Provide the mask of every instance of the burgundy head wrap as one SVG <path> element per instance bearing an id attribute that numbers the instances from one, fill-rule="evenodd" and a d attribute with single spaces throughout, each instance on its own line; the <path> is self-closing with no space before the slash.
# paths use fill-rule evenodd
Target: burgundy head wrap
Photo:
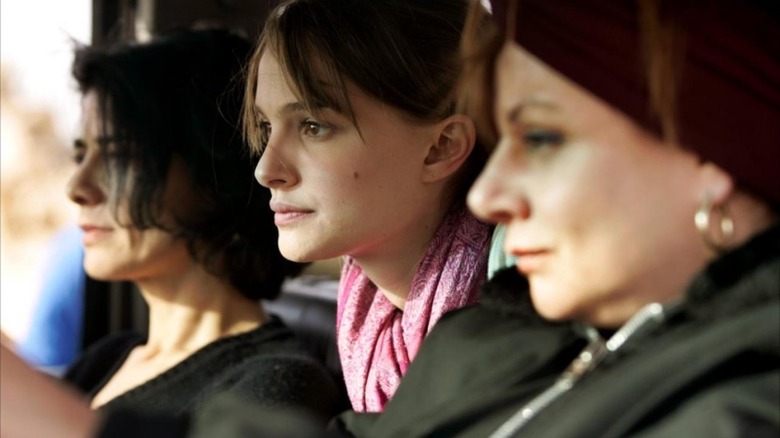
<path id="1" fill-rule="evenodd" d="M 713 0 L 695 3 L 682 0 L 660 0 L 657 4 L 673 19 L 681 33 L 682 53 L 676 102 L 677 137 L 681 144 L 724 169 L 743 186 L 776 207 L 780 205 L 780 40 L 779 7 L 770 1 L 750 0 Z M 562 74 L 630 117 L 651 132 L 659 133 L 658 123 L 651 113 L 640 32 L 637 0 L 514 0 L 491 0 L 493 15 L 499 26 L 527 50 Z"/>

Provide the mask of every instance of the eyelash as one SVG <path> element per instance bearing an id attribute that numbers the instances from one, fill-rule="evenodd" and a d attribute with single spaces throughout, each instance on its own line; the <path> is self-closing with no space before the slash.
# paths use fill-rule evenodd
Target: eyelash
<path id="1" fill-rule="evenodd" d="M 320 122 L 308 118 L 303 120 L 299 124 L 299 130 L 304 135 L 311 138 L 322 138 L 330 132 L 331 127 Z M 272 130 L 270 122 L 263 120 L 258 120 L 257 128 L 260 132 L 260 142 L 262 147 L 265 148 L 269 142 Z M 316 133 L 311 133 L 310 130 L 316 130 Z"/>
<path id="2" fill-rule="evenodd" d="M 301 122 L 300 126 L 302 133 L 310 137 L 315 137 L 319 138 L 324 136 L 330 131 L 330 127 L 314 120 L 306 119 Z M 306 132 L 309 130 L 317 130 L 318 132 L 313 134 Z"/>
<path id="3" fill-rule="evenodd" d="M 556 147 L 561 146 L 565 141 L 565 135 L 560 131 L 552 129 L 532 128 L 531 129 L 523 130 L 521 137 L 523 143 L 529 148 L 535 150 L 544 149 L 550 147 Z"/>
<path id="4" fill-rule="evenodd" d="M 257 128 L 260 134 L 260 143 L 263 149 L 266 147 L 270 138 L 271 131 L 271 127 L 270 123 L 264 120 L 259 120 L 257 124 Z"/>
<path id="5" fill-rule="evenodd" d="M 104 159 L 110 162 L 115 163 L 119 162 L 127 156 L 119 151 L 117 146 L 114 144 L 109 144 L 101 148 L 101 154 Z M 78 148 L 74 152 L 72 158 L 75 164 L 79 165 L 83 163 L 87 155 L 87 148 L 86 146 Z"/>

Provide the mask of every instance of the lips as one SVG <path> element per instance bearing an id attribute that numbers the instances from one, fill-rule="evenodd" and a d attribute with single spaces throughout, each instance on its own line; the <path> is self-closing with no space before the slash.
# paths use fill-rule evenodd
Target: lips
<path id="1" fill-rule="evenodd" d="M 542 249 L 534 249 L 532 250 L 514 250 L 510 252 L 516 259 L 516 266 L 519 271 L 524 274 L 527 275 L 542 269 L 545 262 L 550 254 L 550 251 Z"/>
<path id="2" fill-rule="evenodd" d="M 290 204 L 279 202 L 271 202 L 270 207 L 274 213 L 274 221 L 277 226 L 283 226 L 290 225 L 307 217 L 313 213 L 313 210 L 300 207 Z"/>
<path id="3" fill-rule="evenodd" d="M 91 245 L 96 243 L 104 239 L 110 235 L 113 231 L 113 229 L 109 227 L 105 227 L 87 224 L 83 224 L 79 226 L 83 231 L 83 235 L 82 240 L 85 245 Z"/>

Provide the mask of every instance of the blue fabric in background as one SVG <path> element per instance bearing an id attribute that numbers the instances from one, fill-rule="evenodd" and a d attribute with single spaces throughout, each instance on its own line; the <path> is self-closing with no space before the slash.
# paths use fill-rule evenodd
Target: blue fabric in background
<path id="1" fill-rule="evenodd" d="M 34 310 L 26 337 L 17 344 L 17 352 L 31 365 L 53 374 L 59 375 L 80 355 L 82 348 L 82 336 L 86 275 L 83 269 L 83 253 L 82 232 L 75 224 L 62 229 L 51 239 L 46 249 L 40 294 Z M 13 293 L 24 293 L 22 290 Z"/>

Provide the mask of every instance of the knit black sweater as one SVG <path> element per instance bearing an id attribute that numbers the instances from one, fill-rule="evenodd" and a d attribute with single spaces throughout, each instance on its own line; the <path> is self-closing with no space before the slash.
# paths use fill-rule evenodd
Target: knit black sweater
<path id="1" fill-rule="evenodd" d="M 324 366 L 306 353 L 298 344 L 292 332 L 275 316 L 269 322 L 252 331 L 219 339 L 205 346 L 181 362 L 157 376 L 115 398 L 100 409 L 105 411 L 118 409 L 170 414 L 178 416 L 196 411 L 205 400 L 218 393 L 232 393 L 251 402 L 271 407 L 298 406 L 320 414 L 325 418 L 335 413 L 339 399 L 337 386 Z M 146 342 L 144 337 L 134 332 L 107 337 L 91 348 L 66 373 L 64 380 L 83 392 L 90 399 L 101 389 L 120 367 L 133 348 Z"/>

